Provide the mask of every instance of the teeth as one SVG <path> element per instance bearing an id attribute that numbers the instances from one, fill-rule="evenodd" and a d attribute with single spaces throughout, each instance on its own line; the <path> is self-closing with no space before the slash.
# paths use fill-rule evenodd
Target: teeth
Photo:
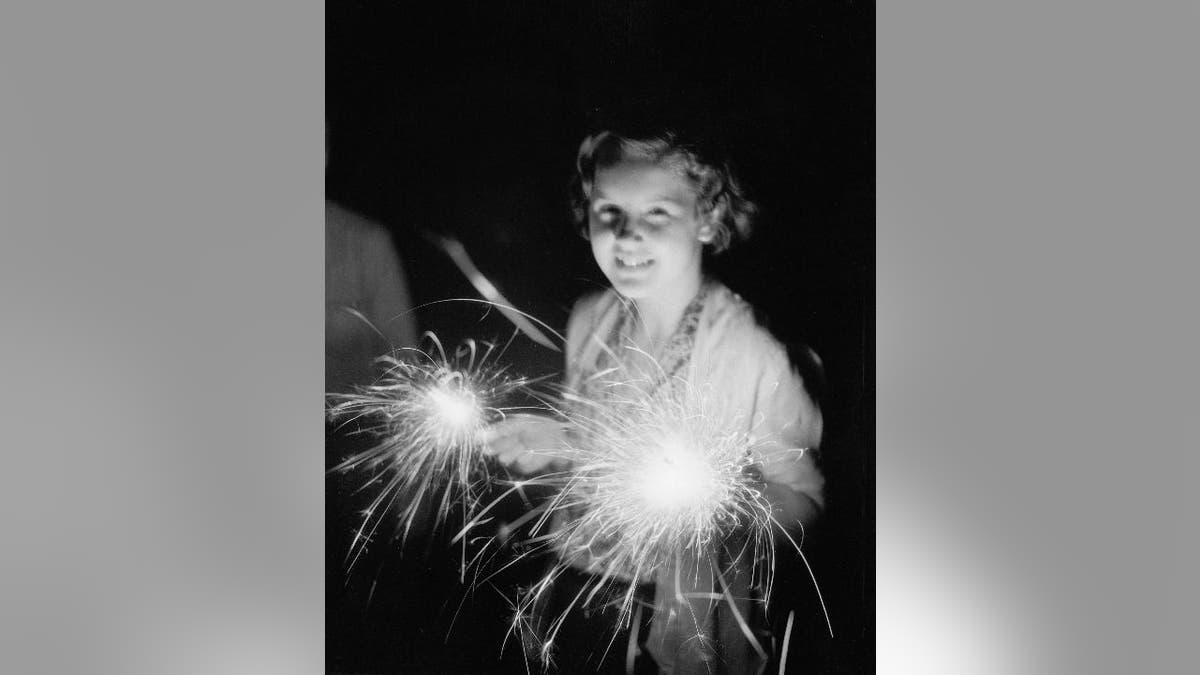
<path id="1" fill-rule="evenodd" d="M 644 267 L 650 264 L 653 260 L 649 258 L 641 258 L 627 257 L 618 255 L 617 260 L 622 266 L 629 267 Z"/>

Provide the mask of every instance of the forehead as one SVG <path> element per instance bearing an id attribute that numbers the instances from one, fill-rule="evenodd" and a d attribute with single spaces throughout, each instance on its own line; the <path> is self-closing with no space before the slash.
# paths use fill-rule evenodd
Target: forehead
<path id="1" fill-rule="evenodd" d="M 619 201 L 643 202 L 667 200 L 683 204 L 692 204 L 696 197 L 695 189 L 681 172 L 669 164 L 640 160 L 623 160 L 617 163 L 596 169 L 592 190 L 592 198 Z"/>

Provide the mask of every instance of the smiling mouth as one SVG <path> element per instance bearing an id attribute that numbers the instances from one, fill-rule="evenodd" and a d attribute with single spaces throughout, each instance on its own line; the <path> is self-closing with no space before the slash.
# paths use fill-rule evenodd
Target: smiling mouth
<path id="1" fill-rule="evenodd" d="M 616 255 L 617 268 L 634 269 L 639 269 L 648 267 L 655 261 L 651 258 L 641 258 L 633 256 L 626 256 Z"/>

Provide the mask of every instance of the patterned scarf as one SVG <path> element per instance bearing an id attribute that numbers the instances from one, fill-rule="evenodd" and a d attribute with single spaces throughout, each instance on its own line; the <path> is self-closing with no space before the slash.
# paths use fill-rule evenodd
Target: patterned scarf
<path id="1" fill-rule="evenodd" d="M 712 286 L 708 280 L 704 280 L 696 295 L 686 308 L 677 326 L 662 348 L 657 360 L 658 366 L 646 392 L 653 394 L 666 383 L 673 381 L 682 373 L 690 361 L 700 317 Z M 611 369 L 622 370 L 623 366 L 618 360 L 620 355 L 633 351 L 631 336 L 635 326 L 636 317 L 630 302 L 623 302 L 620 307 L 620 316 L 605 341 L 607 348 L 601 355 L 597 364 L 597 372 L 604 372 Z"/>
<path id="2" fill-rule="evenodd" d="M 583 378 L 580 393 L 589 400 L 613 406 L 622 404 L 611 398 L 613 380 L 624 381 L 630 374 L 629 362 L 634 358 L 647 358 L 632 345 L 631 335 L 636 317 L 630 302 L 624 302 L 620 308 L 620 315 L 605 340 L 606 347 L 597 360 L 594 371 Z M 700 317 L 712 285 L 706 279 L 697 294 L 686 308 L 675 330 L 663 345 L 654 374 L 645 384 L 645 391 L 651 396 L 656 395 L 663 386 L 675 386 L 690 361 Z M 590 556 L 574 557 L 574 565 L 593 573 L 602 572 Z M 590 533 L 576 533 L 593 542 L 585 548 L 598 552 L 611 545 L 606 539 L 593 539 Z M 563 551 L 576 550 L 577 540 L 564 539 L 560 543 Z M 630 579 L 634 573 L 633 569 L 611 570 L 619 578 Z M 571 519 L 578 518 L 582 515 L 581 507 L 575 506 L 567 510 Z"/>

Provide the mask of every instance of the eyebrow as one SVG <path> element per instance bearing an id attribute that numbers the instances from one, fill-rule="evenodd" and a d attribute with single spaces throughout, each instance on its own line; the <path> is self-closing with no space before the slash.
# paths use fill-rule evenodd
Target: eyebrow
<path id="1" fill-rule="evenodd" d="M 686 205 L 677 199 L 667 195 L 657 195 L 648 200 L 648 203 L 667 202 L 682 207 Z M 608 201 L 613 201 L 598 189 L 594 189 L 591 199 L 593 201 L 602 199 Z"/>

